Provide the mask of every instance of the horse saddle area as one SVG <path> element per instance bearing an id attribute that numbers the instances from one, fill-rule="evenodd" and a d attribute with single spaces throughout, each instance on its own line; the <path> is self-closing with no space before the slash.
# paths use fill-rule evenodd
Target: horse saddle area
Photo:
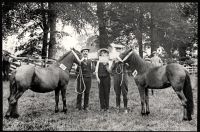
<path id="1" fill-rule="evenodd" d="M 167 87 L 171 86 L 167 84 L 170 84 L 168 80 L 166 74 L 165 76 L 166 70 L 166 66 L 161 66 L 163 67 L 155 67 L 150 70 L 148 70 L 150 71 L 146 73 L 146 78 L 149 78 L 147 79 L 146 80 L 148 85 L 153 88 L 154 87 L 159 87 L 157 88 L 165 86 L 166 87 L 167 85 Z M 157 72 L 153 72 L 156 70 L 157 70 Z M 169 83 L 166 83 L 167 82 Z"/>
<path id="2" fill-rule="evenodd" d="M 37 90 L 38 88 L 41 93 L 41 91 L 46 92 L 51 91 L 56 87 L 58 86 L 59 80 L 59 70 L 56 69 L 59 67 L 52 66 L 48 66 L 50 67 L 43 68 L 39 67 L 35 67 L 34 69 L 33 80 L 33 85 L 32 83 L 33 89 L 31 89 L 37 92 Z"/>

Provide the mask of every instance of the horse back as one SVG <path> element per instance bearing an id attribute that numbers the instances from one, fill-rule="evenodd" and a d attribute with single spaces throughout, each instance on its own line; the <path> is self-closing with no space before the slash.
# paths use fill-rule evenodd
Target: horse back
<path id="1" fill-rule="evenodd" d="M 165 66 L 155 67 L 148 70 L 150 71 L 146 72 L 145 80 L 146 84 L 146 86 L 153 88 L 164 88 L 165 85 L 169 83 L 166 73 L 166 64 Z"/>

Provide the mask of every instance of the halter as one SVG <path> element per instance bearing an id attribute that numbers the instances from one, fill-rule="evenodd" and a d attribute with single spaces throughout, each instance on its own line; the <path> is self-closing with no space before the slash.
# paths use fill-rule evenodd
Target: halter
<path id="1" fill-rule="evenodd" d="M 133 52 L 132 50 L 128 55 L 126 55 L 124 59 L 121 61 L 123 62 L 128 59 Z"/>
<path id="2" fill-rule="evenodd" d="M 80 87 L 78 88 L 81 88 L 81 83 L 82 85 L 81 80 L 82 80 L 84 88 L 82 92 L 78 92 L 75 86 L 75 92 L 79 94 L 83 94 L 86 88 L 85 82 L 83 76 L 82 69 L 80 65 L 79 67 L 79 75 L 78 73 L 77 77 L 75 81 L 77 80 L 80 75 L 80 79 L 79 77 L 80 81 L 79 85 Z M 72 50 L 71 50 L 74 55 L 78 61 L 79 63 L 80 64 L 81 64 L 81 62 L 83 59 L 80 60 L 76 53 Z"/>

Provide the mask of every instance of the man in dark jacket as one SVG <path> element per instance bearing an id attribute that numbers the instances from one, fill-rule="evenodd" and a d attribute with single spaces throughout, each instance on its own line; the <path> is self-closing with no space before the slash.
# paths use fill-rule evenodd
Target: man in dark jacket
<path id="1" fill-rule="evenodd" d="M 127 99 L 128 91 L 128 81 L 127 76 L 128 78 L 127 69 L 129 65 L 126 63 L 122 63 L 116 59 L 115 59 L 112 64 L 111 69 L 111 70 L 113 74 L 114 84 L 114 89 L 116 96 L 116 106 L 118 109 L 119 112 L 120 110 L 121 94 L 121 92 L 123 96 L 124 108 L 124 112 L 127 113 L 128 113 L 127 102 L 128 104 L 128 97 Z"/>
<path id="2" fill-rule="evenodd" d="M 94 66 L 91 59 L 88 59 L 88 54 L 90 49 L 88 48 L 82 48 L 81 52 L 83 57 L 81 61 L 81 66 L 77 68 L 77 70 L 75 71 L 79 72 L 79 76 L 77 80 L 77 91 L 78 93 L 77 98 L 77 102 L 76 109 L 77 107 L 80 111 L 82 108 L 82 94 L 84 94 L 84 102 L 83 109 L 88 111 L 89 97 L 89 95 L 91 87 L 92 74 L 94 71 Z M 82 71 L 82 75 L 80 74 Z M 81 72 L 80 70 L 81 67 Z"/>

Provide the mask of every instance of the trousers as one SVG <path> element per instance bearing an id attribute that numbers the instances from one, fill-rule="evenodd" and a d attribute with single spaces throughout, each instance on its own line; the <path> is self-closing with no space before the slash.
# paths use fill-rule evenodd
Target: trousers
<path id="1" fill-rule="evenodd" d="M 127 99 L 128 89 L 128 85 L 127 74 L 124 74 L 123 77 L 123 81 L 122 78 L 122 74 L 119 74 L 115 73 L 114 76 L 114 89 L 116 96 L 116 106 L 119 107 L 120 107 L 120 103 L 121 99 L 120 97 L 122 92 L 123 97 L 124 107 L 127 108 L 128 98 Z M 122 85 L 121 82 L 121 80 L 122 81 Z M 121 87 L 120 85 L 121 84 Z"/>
<path id="2" fill-rule="evenodd" d="M 84 103 L 83 108 L 85 109 L 88 107 L 89 103 L 89 95 L 91 87 L 91 77 L 85 77 L 83 78 L 85 83 L 86 88 L 83 94 L 84 94 Z M 80 78 L 78 78 L 77 83 L 77 90 L 78 92 L 82 92 L 84 89 L 84 85 L 82 79 L 80 82 Z M 77 103 L 76 107 L 79 109 L 81 109 L 82 107 L 82 94 L 78 94 L 77 97 Z M 81 82 L 81 87 L 80 85 Z"/>
<path id="3" fill-rule="evenodd" d="M 100 80 L 100 84 L 98 85 L 99 87 L 99 93 L 100 105 L 101 109 L 109 109 L 109 100 L 110 90 L 111 84 L 111 80 L 110 76 L 105 76 L 107 77 L 99 77 Z"/>

